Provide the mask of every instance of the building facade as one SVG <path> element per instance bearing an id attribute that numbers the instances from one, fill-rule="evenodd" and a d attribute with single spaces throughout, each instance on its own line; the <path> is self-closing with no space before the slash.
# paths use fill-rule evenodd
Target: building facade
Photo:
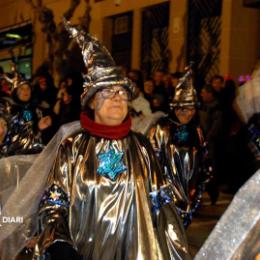
<path id="1" fill-rule="evenodd" d="M 91 8 L 90 13 L 91 21 L 89 25 L 89 31 L 103 42 L 112 53 L 118 63 L 136 69 L 141 69 L 148 74 L 157 69 L 164 69 L 172 72 L 183 69 L 189 59 L 195 59 L 196 63 L 208 68 L 204 76 L 217 73 L 224 75 L 229 75 L 235 78 L 242 74 L 250 74 L 260 56 L 260 36 L 259 32 L 260 22 L 260 9 L 244 7 L 242 1 L 232 0 L 216 0 L 212 1 L 198 0 L 90 0 L 81 2 L 76 7 L 71 20 L 76 25 L 84 15 L 88 3 Z M 56 27 L 61 21 L 61 17 L 69 8 L 74 1 L 66 0 L 42 0 L 42 6 L 38 8 L 36 3 L 41 1 L 19 0 L 1 0 L 0 7 L 0 37 L 4 43 L 0 43 L 0 63 L 5 69 L 12 56 L 24 61 L 24 66 L 33 73 L 48 57 L 50 46 L 42 29 L 43 25 L 39 20 L 43 7 L 52 10 Z M 24 41 L 18 41 L 20 31 L 15 29 L 27 26 L 27 30 L 22 37 Z M 198 13 L 194 13 L 195 6 L 201 14 L 201 19 L 196 19 Z M 207 7 L 207 2 L 212 2 L 216 4 Z M 12 38 L 5 38 L 9 32 Z M 211 63 L 216 64 L 210 69 Z M 208 18 L 205 14 L 211 14 Z M 209 9 L 205 10 L 205 6 Z"/>

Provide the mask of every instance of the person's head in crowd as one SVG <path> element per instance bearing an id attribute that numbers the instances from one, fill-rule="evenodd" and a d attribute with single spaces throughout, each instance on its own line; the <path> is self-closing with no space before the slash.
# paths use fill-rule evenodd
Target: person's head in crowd
<path id="1" fill-rule="evenodd" d="M 163 100 L 164 102 L 164 97 L 163 99 L 162 95 L 158 94 L 155 94 L 152 99 L 151 105 L 152 109 L 153 112 L 160 111 L 162 111 L 164 107 Z"/>
<path id="2" fill-rule="evenodd" d="M 16 88 L 13 91 L 12 95 L 14 100 L 19 103 L 27 103 L 31 100 L 32 92 L 31 84 L 27 81 L 22 81 L 18 83 Z"/>
<path id="3" fill-rule="evenodd" d="M 171 74 L 169 73 L 165 73 L 163 79 L 163 83 L 166 89 L 168 89 L 172 87 L 172 83 Z"/>
<path id="4" fill-rule="evenodd" d="M 142 72 L 140 70 L 132 69 L 128 72 L 128 78 L 129 78 L 133 81 L 143 81 L 143 79 Z"/>
<path id="5" fill-rule="evenodd" d="M 128 76 L 129 70 L 128 66 L 124 65 L 121 65 L 120 68 L 122 72 L 122 75 L 126 77 Z"/>
<path id="6" fill-rule="evenodd" d="M 125 119 L 128 113 L 128 102 L 130 99 L 130 94 L 127 89 L 119 85 L 115 85 L 113 86 L 109 86 L 100 90 L 96 92 L 89 105 L 89 106 L 93 111 L 94 117 L 94 121 L 100 124 L 112 126 L 116 125 L 120 125 Z"/>
<path id="7" fill-rule="evenodd" d="M 223 88 L 224 86 L 224 77 L 223 77 L 220 75 L 216 75 L 214 76 L 213 76 L 210 82 L 210 84 L 216 92 L 220 92 Z"/>
<path id="8" fill-rule="evenodd" d="M 130 70 L 128 73 L 128 78 L 133 82 L 135 82 L 142 92 L 143 90 L 143 79 L 142 72 L 139 70 L 137 70 L 133 69 L 135 70 Z"/>
<path id="9" fill-rule="evenodd" d="M 66 78 L 66 85 L 69 87 L 73 86 L 74 81 L 73 78 L 74 77 L 69 76 L 67 77 Z"/>
<path id="10" fill-rule="evenodd" d="M 66 79 L 62 79 L 59 81 L 58 88 L 60 90 L 68 88 L 67 87 L 67 80 Z"/>
<path id="11" fill-rule="evenodd" d="M 156 70 L 155 72 L 154 70 L 153 77 L 154 81 L 156 86 L 164 85 L 164 80 L 165 74 L 164 70 Z"/>
<path id="12" fill-rule="evenodd" d="M 149 78 L 145 80 L 144 85 L 144 93 L 145 95 L 149 95 L 149 96 L 153 95 L 155 87 L 155 86 L 154 82 L 152 78 Z"/>
<path id="13" fill-rule="evenodd" d="M 203 87 L 201 90 L 200 97 L 201 95 L 202 101 L 205 105 L 206 104 L 212 103 L 215 99 L 215 89 L 209 84 L 208 84 L 204 86 Z"/>
<path id="14" fill-rule="evenodd" d="M 71 88 L 67 87 L 65 87 L 64 90 L 62 97 L 62 100 L 64 104 L 70 104 L 72 102 L 73 98 L 73 90 Z"/>
<path id="15" fill-rule="evenodd" d="M 42 76 L 41 75 L 38 79 L 39 86 L 42 92 L 43 91 L 44 91 L 48 88 L 47 81 L 46 77 Z"/>

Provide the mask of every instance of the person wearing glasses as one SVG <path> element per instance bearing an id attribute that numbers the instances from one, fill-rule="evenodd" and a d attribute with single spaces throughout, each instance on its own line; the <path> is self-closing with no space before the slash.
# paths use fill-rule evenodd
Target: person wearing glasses
<path id="1" fill-rule="evenodd" d="M 182 219 L 185 229 L 191 223 L 193 214 L 199 207 L 202 194 L 206 184 L 210 180 L 212 173 L 212 169 L 211 164 L 207 156 L 207 148 L 203 138 L 202 131 L 197 122 L 196 117 L 196 108 L 198 104 L 196 92 L 193 86 L 192 79 L 192 71 L 189 66 L 186 73 L 180 80 L 176 88 L 175 94 L 171 106 L 172 110 L 168 115 L 161 118 L 153 126 L 148 133 L 150 141 L 161 163 L 164 167 L 164 173 L 174 190 L 174 200 L 179 214 Z"/>
<path id="2" fill-rule="evenodd" d="M 84 76 L 85 80 L 83 94 L 81 95 L 82 109 L 80 120 L 81 128 L 61 142 L 49 173 L 44 195 L 40 198 L 37 222 L 38 226 L 34 237 L 27 241 L 27 247 L 32 247 L 34 259 L 92 259 L 190 259 L 184 230 L 172 200 L 172 190 L 163 177 L 155 155 L 149 142 L 144 136 L 131 131 L 131 119 L 128 113 L 128 103 L 133 97 L 135 92 L 131 81 L 123 76 L 106 49 L 93 37 L 71 26 L 69 22 L 65 21 L 65 27 L 77 41 L 82 50 L 84 60 L 89 72 Z M 4 250 L 10 248 L 10 242 L 6 247 L 2 247 L 0 242 L 0 249 Z M 30 220 L 24 219 L 26 223 Z"/>

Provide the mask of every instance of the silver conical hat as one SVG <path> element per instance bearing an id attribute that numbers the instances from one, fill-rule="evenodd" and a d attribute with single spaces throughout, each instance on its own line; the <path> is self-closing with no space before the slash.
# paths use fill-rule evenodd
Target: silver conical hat
<path id="1" fill-rule="evenodd" d="M 81 103 L 83 108 L 94 95 L 100 89 L 112 86 L 119 85 L 127 89 L 130 93 L 132 98 L 135 94 L 135 90 L 134 86 L 131 81 L 127 78 L 123 76 L 120 68 L 116 66 L 115 62 L 110 54 L 106 48 L 94 37 L 89 34 L 77 29 L 76 27 L 72 26 L 70 22 L 63 18 L 64 25 L 66 29 L 70 34 L 72 38 L 76 39 L 82 53 L 87 72 L 84 76 L 83 92 L 81 96 Z"/>
<path id="2" fill-rule="evenodd" d="M 192 74 L 192 70 L 190 65 L 186 70 L 187 70 L 183 77 L 180 80 L 175 90 L 175 95 L 173 99 L 173 107 L 177 107 L 194 106 L 196 105 L 198 101 L 197 98 L 197 94 L 195 89 L 193 85 Z"/>

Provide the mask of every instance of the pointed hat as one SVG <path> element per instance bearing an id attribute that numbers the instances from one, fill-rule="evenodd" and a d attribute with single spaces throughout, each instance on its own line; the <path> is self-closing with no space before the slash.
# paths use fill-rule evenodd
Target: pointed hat
<path id="1" fill-rule="evenodd" d="M 176 85 L 175 95 L 173 99 L 173 107 L 177 107 L 194 106 L 198 103 L 196 91 L 193 85 L 192 74 L 192 70 L 191 65 L 186 68 L 186 72 L 182 78 L 180 80 L 177 86 Z"/>
<path id="2" fill-rule="evenodd" d="M 115 62 L 112 57 L 108 51 L 96 38 L 89 34 L 77 29 L 76 27 L 72 26 L 70 22 L 63 18 L 64 25 L 66 29 L 70 34 L 70 36 L 76 40 L 81 50 L 86 68 L 87 72 L 84 76 L 83 92 L 81 96 L 81 101 L 82 107 L 85 107 L 90 100 L 98 90 L 112 86 L 119 85 L 128 90 L 132 99 L 135 95 L 135 90 L 134 86 L 131 81 L 127 78 L 123 76 L 120 68 L 116 66 Z"/>

